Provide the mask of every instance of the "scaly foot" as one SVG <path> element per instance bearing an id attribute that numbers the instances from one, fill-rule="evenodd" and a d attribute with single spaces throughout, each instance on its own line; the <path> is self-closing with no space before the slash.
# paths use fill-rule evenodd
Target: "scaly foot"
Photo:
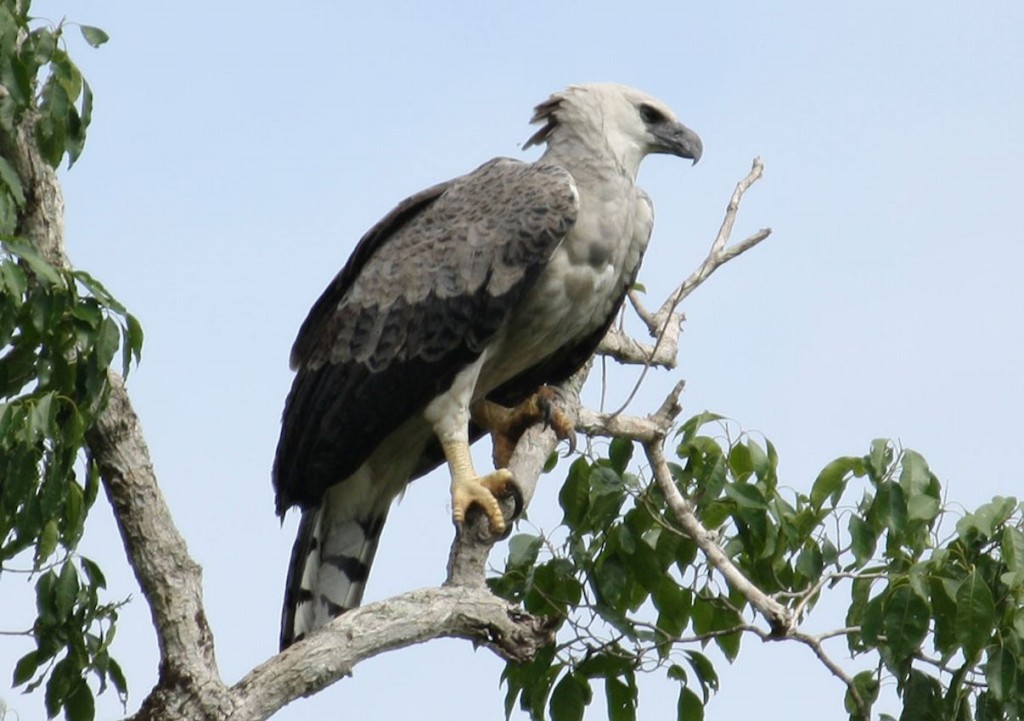
<path id="1" fill-rule="evenodd" d="M 506 469 L 500 469 L 483 476 L 453 477 L 451 485 L 453 521 L 461 527 L 469 507 L 475 504 L 479 505 L 487 515 L 491 532 L 498 537 L 505 532 L 506 524 L 497 499 L 509 493 L 514 475 Z"/>
<path id="2" fill-rule="evenodd" d="M 513 474 L 505 468 L 483 476 L 478 476 L 473 467 L 468 442 L 462 441 L 454 441 L 441 444 L 450 467 L 453 520 L 460 528 L 471 505 L 476 504 L 482 508 L 488 519 L 491 532 L 497 536 L 504 534 L 506 527 L 505 520 L 498 502 L 498 498 L 514 491 Z"/>

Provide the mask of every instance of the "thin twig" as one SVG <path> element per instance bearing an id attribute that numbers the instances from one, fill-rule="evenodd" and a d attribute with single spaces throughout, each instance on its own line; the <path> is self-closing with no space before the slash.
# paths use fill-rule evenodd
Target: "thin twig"
<path id="1" fill-rule="evenodd" d="M 737 184 L 728 204 L 723 222 L 702 264 L 669 295 L 656 313 L 652 315 L 643 306 L 634 292 L 629 299 L 655 340 L 654 346 L 647 346 L 625 336 L 621 331 L 610 331 L 597 351 L 615 358 L 621 362 L 642 364 L 643 368 L 626 399 L 612 415 L 622 413 L 631 403 L 646 377 L 649 368 L 654 365 L 670 368 L 675 366 L 678 353 L 678 341 L 684 316 L 675 310 L 680 303 L 724 264 L 758 244 L 771 234 L 771 230 L 766 227 L 733 246 L 728 245 L 743 195 L 762 175 L 764 167 L 760 158 L 755 158 L 749 174 Z"/>
<path id="2" fill-rule="evenodd" d="M 655 314 L 654 318 L 661 319 L 671 315 L 678 304 L 698 287 L 723 264 L 753 247 L 768 237 L 772 232 L 770 228 L 764 228 L 732 247 L 727 247 L 743 195 L 754 183 L 762 177 L 764 166 L 760 158 L 755 158 L 750 171 L 746 177 L 738 182 L 728 204 L 723 222 L 707 256 L 701 266 L 688 277 L 667 299 Z"/>
<path id="3" fill-rule="evenodd" d="M 788 608 L 776 601 L 751 582 L 721 549 L 697 517 L 691 504 L 681 495 L 672 478 L 663 451 L 663 440 L 659 440 L 643 444 L 657 483 L 666 499 L 671 513 L 684 532 L 692 538 L 712 566 L 724 577 L 731 587 L 744 596 L 751 604 L 768 622 L 774 635 L 782 637 L 791 633 L 794 619 Z"/>
<path id="4" fill-rule="evenodd" d="M 848 674 L 825 652 L 822 644 L 823 636 L 816 637 L 798 631 L 790 634 L 790 638 L 811 648 L 815 655 L 829 671 L 846 685 L 851 697 L 856 705 L 861 717 L 866 721 L 869 717 L 869 709 L 860 695 L 853 678 Z"/>

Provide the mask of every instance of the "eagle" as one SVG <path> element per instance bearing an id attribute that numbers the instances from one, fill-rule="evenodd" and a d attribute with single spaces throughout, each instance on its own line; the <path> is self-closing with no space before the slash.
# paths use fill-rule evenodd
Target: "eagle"
<path id="1" fill-rule="evenodd" d="M 515 488 L 506 462 L 526 424 L 554 417 L 549 387 L 564 381 L 585 364 L 609 328 L 635 279 L 653 228 L 653 205 L 635 181 L 640 163 L 647 154 L 664 153 L 699 161 L 703 142 L 661 101 L 626 85 L 601 83 L 569 86 L 537 105 L 530 123 L 541 125 L 523 146 L 547 145 L 541 157 L 533 163 L 500 157 L 403 200 L 361 238 L 347 262 L 316 301 L 300 329 L 290 355 L 295 378 L 285 404 L 273 472 L 278 516 L 298 505 L 301 517 L 287 576 L 280 640 L 282 650 L 359 603 L 389 508 L 410 482 L 445 461 L 450 471 L 453 521 L 460 527 L 470 506 L 480 506 L 496 536 L 507 530 L 497 499 Z M 495 471 L 481 475 L 474 469 L 469 445 L 488 431 L 495 437 Z M 557 426 L 562 437 L 572 437 L 563 416 Z"/>

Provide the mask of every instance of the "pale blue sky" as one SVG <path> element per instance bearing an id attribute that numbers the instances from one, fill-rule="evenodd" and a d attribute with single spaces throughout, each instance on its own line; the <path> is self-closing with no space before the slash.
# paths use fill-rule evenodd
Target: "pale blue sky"
<path id="1" fill-rule="evenodd" d="M 744 202 L 736 237 L 770 224 L 773 238 L 723 270 L 688 300 L 678 371 L 654 375 L 633 409 L 644 411 L 678 378 L 687 379 L 686 414 L 710 408 L 772 438 L 780 453 L 784 484 L 806 491 L 821 465 L 837 455 L 863 453 L 874 436 L 893 436 L 926 455 L 953 500 L 974 506 L 997 494 L 1019 493 L 1024 313 L 1024 237 L 1019 216 L 1024 158 L 1024 5 L 1011 0 L 973 5 L 949 2 L 767 3 L 622 2 L 572 3 L 342 3 L 77 3 L 48 0 L 35 11 L 101 26 L 112 40 L 96 52 L 72 35 L 71 49 L 97 94 L 87 151 L 65 179 L 68 249 L 74 261 L 103 280 L 143 322 L 147 335 L 143 364 L 129 380 L 164 491 L 193 554 L 204 567 L 206 600 L 224 676 L 232 681 L 275 651 L 282 587 L 296 518 L 278 526 L 268 477 L 288 383 L 287 352 L 305 313 L 365 229 L 404 196 L 498 155 L 520 156 L 532 105 L 568 83 L 605 80 L 637 85 L 666 101 L 704 139 L 705 158 L 694 168 L 673 158 L 650 158 L 639 176 L 657 206 L 654 237 L 641 278 L 654 298 L 663 295 L 704 256 L 734 185 L 760 154 L 767 172 Z M 464 643 L 445 641 L 376 658 L 315 699 L 296 702 L 280 719 L 502 717 L 501 661 Z M 708 720 L 844 718 L 841 686 L 801 648 L 747 641 L 735 666 L 718 665 L 723 689 L 706 710 Z M 435 477 L 416 484 L 388 521 L 366 600 L 441 581 L 451 535 L 446 482 Z M 107 570 L 112 597 L 137 596 L 124 612 L 115 651 L 127 671 L 135 707 L 156 678 L 156 650 L 147 615 L 102 499 L 90 521 L 83 549 Z M 677 689 L 660 680 L 645 684 L 639 719 L 673 716 Z M 549 525 L 559 519 L 554 478 L 543 485 L 530 514 Z M 41 701 L 0 691 L 25 721 L 41 714 Z M 28 646 L 6 638 L 0 645 L 0 668 L 9 669 Z M 110 696 L 100 701 L 100 717 L 114 717 L 120 709 Z M 5 578 L 3 593 L 17 606 L 17 579 Z M 812 618 L 812 629 L 838 625 L 840 620 Z"/>

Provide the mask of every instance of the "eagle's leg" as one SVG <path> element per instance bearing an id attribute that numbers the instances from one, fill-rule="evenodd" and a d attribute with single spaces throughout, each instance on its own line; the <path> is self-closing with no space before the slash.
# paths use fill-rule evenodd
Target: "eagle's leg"
<path id="1" fill-rule="evenodd" d="M 453 515 L 454 522 L 461 527 L 468 508 L 475 503 L 481 507 L 487 515 L 492 533 L 499 536 L 505 532 L 505 521 L 497 498 L 507 494 L 513 479 L 512 473 L 506 469 L 500 469 L 483 476 L 478 476 L 473 466 L 468 442 L 461 440 L 456 440 L 441 443 L 451 471 L 451 488 Z"/>
<path id="2" fill-rule="evenodd" d="M 473 421 L 491 433 L 494 463 L 497 468 L 504 468 L 508 466 L 516 445 L 525 431 L 534 424 L 541 422 L 554 431 L 558 439 L 568 441 L 571 452 L 575 450 L 575 427 L 569 417 L 556 406 L 557 391 L 549 386 L 541 386 L 534 394 L 513 408 L 507 408 L 486 399 L 480 399 L 472 404 L 471 413 Z"/>

